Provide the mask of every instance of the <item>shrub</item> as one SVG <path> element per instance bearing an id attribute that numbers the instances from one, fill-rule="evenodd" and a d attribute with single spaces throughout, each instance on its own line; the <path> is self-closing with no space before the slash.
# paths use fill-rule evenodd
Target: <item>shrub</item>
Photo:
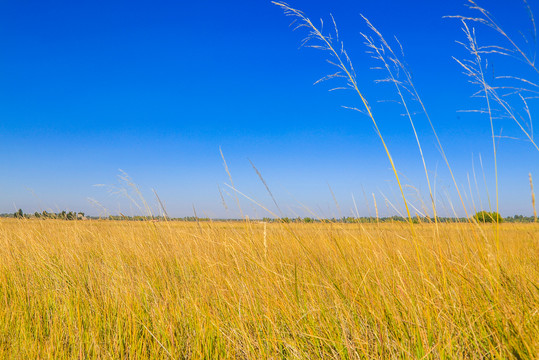
<path id="1" fill-rule="evenodd" d="M 496 212 L 495 212 L 479 211 L 481 212 L 477 212 L 474 216 L 474 219 L 479 222 L 488 223 L 496 222 L 501 223 L 503 220 L 500 214 Z"/>

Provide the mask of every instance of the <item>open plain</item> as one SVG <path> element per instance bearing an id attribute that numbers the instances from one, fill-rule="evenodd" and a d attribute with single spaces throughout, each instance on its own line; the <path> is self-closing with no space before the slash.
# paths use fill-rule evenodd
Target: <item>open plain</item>
<path id="1" fill-rule="evenodd" d="M 0 358 L 20 359 L 39 358 L 328 358 L 533 358 L 539 350 L 539 224 L 500 224 L 499 242 L 495 237 L 495 225 L 479 225 L 475 223 L 415 224 L 413 236 L 408 223 L 383 224 L 223 222 L 167 222 L 24 220 L 4 219 L 0 227 Z"/>

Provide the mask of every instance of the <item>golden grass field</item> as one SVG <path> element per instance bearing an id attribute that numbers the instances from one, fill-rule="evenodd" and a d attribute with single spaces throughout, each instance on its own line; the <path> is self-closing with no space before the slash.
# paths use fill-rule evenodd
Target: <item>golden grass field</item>
<path id="1" fill-rule="evenodd" d="M 480 359 L 535 358 L 539 352 L 539 224 L 501 224 L 499 245 L 495 239 L 494 225 L 440 224 L 437 234 L 434 224 L 415 225 L 416 236 L 412 237 L 408 224 L 347 224 L 335 223 L 289 224 L 250 222 L 160 222 L 25 220 L 5 219 L 0 221 L 0 359 L 99 358 L 105 359 L 166 358 L 273 358 L 385 358 Z"/>

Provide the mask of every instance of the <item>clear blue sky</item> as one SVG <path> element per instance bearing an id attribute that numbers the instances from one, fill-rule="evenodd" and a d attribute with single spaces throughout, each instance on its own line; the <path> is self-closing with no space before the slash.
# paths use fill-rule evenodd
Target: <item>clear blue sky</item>
<path id="1" fill-rule="evenodd" d="M 286 215 L 307 215 L 302 205 L 322 216 L 340 216 L 327 184 L 333 189 L 343 215 L 351 215 L 353 193 L 361 215 L 373 214 L 372 193 L 376 193 L 382 216 L 395 213 L 384 205 L 383 195 L 402 209 L 389 164 L 368 118 L 340 106 L 358 106 L 358 99 L 348 92 L 327 92 L 332 84 L 312 85 L 317 79 L 332 71 L 321 52 L 298 48 L 304 32 L 293 32 L 281 10 L 267 1 L 117 1 L 65 1 L 9 0 L 0 2 L 0 169 L 0 212 L 55 210 L 81 210 L 94 215 L 101 211 L 87 199 L 95 199 L 111 212 L 136 213 L 129 201 L 94 184 L 118 185 L 118 169 L 128 172 L 154 207 L 152 188 L 156 190 L 172 216 L 192 216 L 194 204 L 199 216 L 238 217 L 238 212 L 218 150 L 221 145 L 237 189 L 276 210 L 248 160 L 256 164 Z M 474 156 L 479 186 L 484 189 L 478 154 L 482 156 L 491 198 L 494 192 L 491 140 L 488 117 L 457 111 L 481 108 L 481 100 L 469 98 L 475 91 L 452 58 L 466 56 L 455 40 L 464 40 L 458 21 L 441 18 L 445 15 L 469 14 L 462 1 L 390 0 L 368 1 L 294 1 L 289 2 L 315 19 L 333 14 L 357 71 L 359 83 L 373 108 L 402 176 L 428 199 L 422 167 L 410 126 L 398 104 L 378 102 L 396 98 L 393 89 L 373 82 L 383 75 L 369 69 L 377 64 L 366 55 L 360 32 L 368 31 L 359 14 L 365 14 L 389 39 L 396 34 L 403 45 L 417 87 L 431 115 L 460 184 L 468 191 L 467 172 L 471 175 Z M 539 153 L 524 141 L 501 139 L 499 152 L 501 214 L 532 214 L 528 175 L 532 171 L 539 189 Z M 436 184 L 442 212 L 451 213 L 447 193 L 461 216 L 453 185 L 423 116 L 417 116 L 417 126 L 425 148 L 427 164 Z M 531 34 L 527 13 L 518 1 L 482 1 L 503 25 L 515 33 Z M 523 137 L 512 122 L 501 120 L 494 125 L 505 135 Z M 267 215 L 247 200 L 240 203 L 248 215 L 260 217 Z M 481 41 L 499 43 L 492 32 L 480 30 Z M 222 204 L 217 185 L 221 185 L 228 210 Z M 406 188 L 411 200 L 418 205 L 413 189 Z M 483 204 L 487 204 L 485 190 L 480 192 Z"/>

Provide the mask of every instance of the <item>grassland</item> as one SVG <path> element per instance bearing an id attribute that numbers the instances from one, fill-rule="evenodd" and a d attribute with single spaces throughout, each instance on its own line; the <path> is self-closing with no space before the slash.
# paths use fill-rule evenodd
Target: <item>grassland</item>
<path id="1" fill-rule="evenodd" d="M 0 223 L 0 358 L 20 359 L 49 358 L 194 358 L 423 358 L 444 359 L 467 358 L 534 358 L 539 352 L 539 224 L 502 224 L 497 245 L 494 225 L 440 224 L 438 232 L 433 224 L 416 225 L 414 238 L 408 224 L 266 224 L 258 222 L 222 223 L 95 221 L 23 220 L 3 219 Z"/>

